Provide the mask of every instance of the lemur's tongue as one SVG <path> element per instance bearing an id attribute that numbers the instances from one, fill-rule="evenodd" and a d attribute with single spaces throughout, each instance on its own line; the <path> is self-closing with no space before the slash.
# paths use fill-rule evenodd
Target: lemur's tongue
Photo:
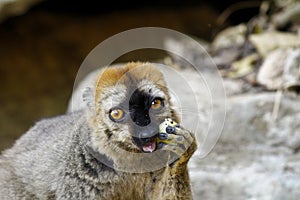
<path id="1" fill-rule="evenodd" d="M 151 152 L 155 151 L 156 147 L 156 142 L 154 139 L 152 142 L 148 143 L 143 146 L 143 151 L 146 152 Z"/>

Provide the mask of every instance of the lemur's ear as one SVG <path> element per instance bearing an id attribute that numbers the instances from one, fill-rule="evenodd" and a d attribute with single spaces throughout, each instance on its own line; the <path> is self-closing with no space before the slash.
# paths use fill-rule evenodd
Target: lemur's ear
<path id="1" fill-rule="evenodd" d="M 87 108 L 92 109 L 94 107 L 94 103 L 93 102 L 94 96 L 93 91 L 91 87 L 87 87 L 83 89 L 82 95 L 82 99 L 86 107 L 89 107 Z"/>

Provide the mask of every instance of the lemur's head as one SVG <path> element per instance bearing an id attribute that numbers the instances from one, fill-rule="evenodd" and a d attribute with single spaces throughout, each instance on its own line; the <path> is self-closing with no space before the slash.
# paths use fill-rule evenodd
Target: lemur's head
<path id="1" fill-rule="evenodd" d="M 171 106 L 169 93 L 163 75 L 159 69 L 148 63 L 130 63 L 124 66 L 111 67 L 106 68 L 99 76 L 96 82 L 94 96 L 94 102 L 95 118 L 94 125 L 100 129 L 99 134 L 105 134 L 108 142 L 113 143 L 119 148 L 133 152 L 154 152 L 157 148 L 156 139 L 159 132 L 159 125 L 163 122 L 165 118 L 171 118 L 178 121 L 175 113 Z"/>

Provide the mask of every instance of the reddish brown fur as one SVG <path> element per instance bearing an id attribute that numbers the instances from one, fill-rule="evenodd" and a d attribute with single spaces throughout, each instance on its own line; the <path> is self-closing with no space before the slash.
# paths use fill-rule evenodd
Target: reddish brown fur
<path id="1" fill-rule="evenodd" d="M 158 86 L 160 86 L 163 91 L 167 93 L 166 87 L 166 83 L 164 81 L 162 73 L 155 67 L 147 63 L 136 62 L 132 62 L 125 65 L 126 66 L 114 67 L 110 68 L 110 67 L 106 68 L 99 77 L 96 83 L 96 87 L 95 102 L 98 102 L 99 99 L 103 89 L 109 87 L 114 86 L 119 83 L 123 84 L 130 83 L 130 81 L 127 76 L 124 75 L 128 73 L 133 80 L 137 82 L 146 79 L 150 80 L 154 83 L 158 84 Z"/>

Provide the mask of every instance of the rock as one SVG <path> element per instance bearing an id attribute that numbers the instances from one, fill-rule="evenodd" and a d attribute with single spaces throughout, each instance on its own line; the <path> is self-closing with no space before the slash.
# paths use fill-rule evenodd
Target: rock
<path id="1" fill-rule="evenodd" d="M 239 25 L 227 28 L 219 33 L 218 34 L 213 41 L 211 45 L 212 50 L 215 51 L 222 49 L 225 49 L 234 46 L 239 47 L 237 46 L 242 46 L 245 42 L 246 38 L 245 37 L 247 29 L 246 25 L 245 24 L 241 24 Z"/>
<path id="2" fill-rule="evenodd" d="M 23 14 L 32 6 L 43 0 L 3 0 L 5 1 L 0 1 L 0 22 L 10 16 L 14 16 Z"/>
<path id="3" fill-rule="evenodd" d="M 255 68 L 255 64 L 259 58 L 259 56 L 258 55 L 254 53 L 255 54 L 251 54 L 245 57 L 240 60 L 236 61 L 232 63 L 232 67 L 230 71 L 228 72 L 227 76 L 233 78 L 240 78 L 245 76 L 248 75 L 253 72 Z"/>
<path id="4" fill-rule="evenodd" d="M 212 62 L 210 57 L 207 52 L 209 47 L 209 45 L 207 41 L 201 40 L 197 38 L 189 39 L 184 38 L 180 40 L 176 40 L 171 38 L 169 38 L 164 41 L 164 46 L 168 52 L 169 49 L 169 55 L 172 59 L 172 62 L 170 62 L 166 63 L 166 64 L 178 66 L 182 69 L 186 69 L 193 68 L 192 64 L 196 64 L 202 70 L 208 70 L 206 71 L 212 70 L 211 68 Z"/>
<path id="5" fill-rule="evenodd" d="M 227 99 L 227 111 L 226 115 L 227 120 L 224 127 L 219 143 L 224 145 L 229 144 L 234 146 L 245 145 L 256 145 L 269 143 L 273 140 L 277 140 L 283 138 L 291 142 L 295 140 L 289 136 L 294 135 L 294 139 L 298 135 L 293 133 L 299 131 L 300 121 L 291 119 L 297 119 L 300 112 L 300 98 L 296 97 L 283 96 L 280 102 L 280 104 L 277 123 L 272 121 L 272 115 L 274 104 L 276 97 L 276 93 L 262 93 L 260 94 L 245 94 L 232 96 Z M 282 122 L 280 121 L 286 118 L 286 121 Z"/>
<path id="6" fill-rule="evenodd" d="M 290 97 L 284 94 L 281 101 L 277 122 L 272 122 L 272 114 L 274 102 L 276 97 L 276 93 L 260 93 L 262 94 L 242 95 L 238 95 L 232 96 L 227 99 L 227 116 L 223 131 L 218 143 L 210 154 L 206 158 L 202 159 L 193 156 L 189 166 L 195 199 L 208 199 L 212 200 L 225 199 L 258 199 L 269 200 L 278 199 L 297 200 L 300 194 L 300 158 L 299 146 L 300 120 L 300 97 Z M 213 122 L 213 126 L 219 122 Z"/>
<path id="7" fill-rule="evenodd" d="M 263 85 L 272 90 L 277 89 L 286 89 L 300 87 L 300 48 L 289 48 L 285 49 L 281 48 L 282 49 L 277 49 L 273 51 L 266 56 L 265 60 L 259 70 L 257 76 L 257 82 Z"/>
<path id="8" fill-rule="evenodd" d="M 267 135 L 268 139 L 268 143 L 270 143 L 274 145 L 284 145 L 290 148 L 295 151 L 298 151 L 300 148 L 300 113 L 297 114 L 289 115 L 282 116 L 278 122 L 273 125 Z"/>
<path id="9" fill-rule="evenodd" d="M 292 174 L 290 175 L 296 174 L 300 175 L 300 153 L 297 153 L 297 154 L 290 156 L 289 156 L 285 165 L 285 170 L 290 172 Z"/>
<path id="10" fill-rule="evenodd" d="M 237 47 L 233 46 L 234 47 L 230 47 L 223 49 L 222 49 L 218 51 L 213 54 L 213 60 L 218 67 L 221 68 L 228 68 L 232 63 L 233 62 L 239 57 L 242 51 L 242 49 L 241 47 Z"/>
<path id="11" fill-rule="evenodd" d="M 250 42 L 253 44 L 261 56 L 265 57 L 272 51 L 279 48 L 299 47 L 300 45 L 300 36 L 296 34 L 284 32 L 274 31 L 270 31 L 268 32 L 264 32 L 257 34 L 251 34 L 249 37 Z"/>
<path id="12" fill-rule="evenodd" d="M 266 86 L 269 89 L 278 89 L 282 87 L 283 83 L 282 77 L 283 71 L 283 66 L 287 55 L 286 54 L 286 50 L 284 49 L 277 49 L 269 54 L 266 58 L 259 70 L 258 74 L 257 75 L 257 82 L 261 84 Z"/>
<path id="13" fill-rule="evenodd" d="M 218 33 L 214 39 L 210 47 L 210 50 L 212 54 L 214 62 L 215 62 L 218 67 L 223 68 L 228 68 L 231 64 L 234 61 L 241 55 L 243 51 L 243 47 L 246 41 L 246 34 L 247 28 L 245 24 L 241 24 L 239 25 L 227 28 L 224 30 Z"/>
<path id="14" fill-rule="evenodd" d="M 288 89 L 291 89 L 295 87 L 300 87 L 300 48 L 298 48 L 290 51 L 286 59 L 286 61 L 284 67 L 283 77 L 284 83 L 284 87 Z M 287 51 L 289 51 L 288 49 Z"/>
<path id="15" fill-rule="evenodd" d="M 223 84 L 225 91 L 225 92 L 227 96 L 231 96 L 235 95 L 240 94 L 243 92 L 243 82 L 241 80 L 237 79 L 225 79 L 223 80 Z"/>
<path id="16" fill-rule="evenodd" d="M 282 6 L 285 8 L 281 9 L 281 12 L 274 14 L 271 18 L 272 24 L 277 28 L 282 28 L 288 24 L 289 23 L 293 23 L 297 21 L 299 19 L 300 15 L 300 3 L 296 1 L 294 2 L 288 2 L 290 3 Z"/>

